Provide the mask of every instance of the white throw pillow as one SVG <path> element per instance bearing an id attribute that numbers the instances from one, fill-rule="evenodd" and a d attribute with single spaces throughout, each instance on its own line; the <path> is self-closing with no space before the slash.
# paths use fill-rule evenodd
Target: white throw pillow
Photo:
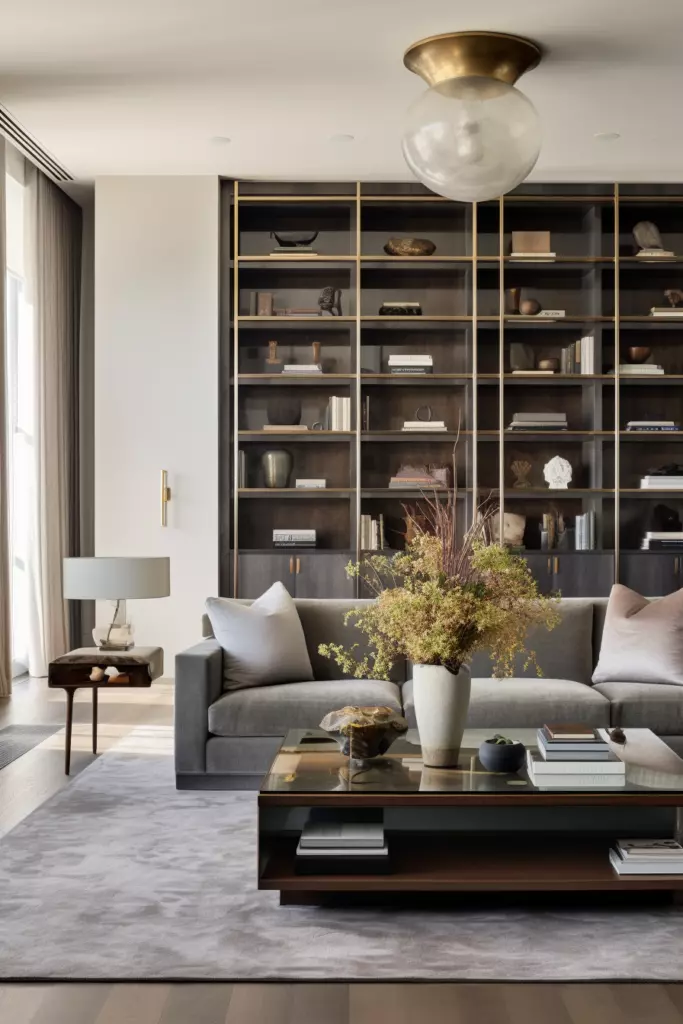
<path id="1" fill-rule="evenodd" d="M 661 683 L 683 685 L 683 589 L 654 601 L 650 601 L 623 585 L 615 583 L 610 594 L 603 631 L 599 660 L 592 678 L 594 683 L 619 682 Z"/>
<path id="2" fill-rule="evenodd" d="M 313 680 L 313 673 L 303 630 L 294 601 L 282 583 L 278 581 L 249 606 L 232 599 L 210 597 L 206 602 L 206 610 L 216 639 L 223 649 L 224 687 L 227 691 L 280 683 Z"/>

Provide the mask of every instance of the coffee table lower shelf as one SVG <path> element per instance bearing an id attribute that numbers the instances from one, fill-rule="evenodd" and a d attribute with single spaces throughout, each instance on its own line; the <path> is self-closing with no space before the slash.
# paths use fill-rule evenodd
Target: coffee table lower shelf
<path id="1" fill-rule="evenodd" d="M 298 837 L 261 835 L 259 888 L 281 891 L 281 903 L 310 902 L 327 893 L 458 892 L 601 892 L 683 891 L 683 876 L 616 876 L 607 855 L 612 842 L 608 839 L 557 839 L 538 836 L 532 842 L 508 837 L 439 836 L 390 833 L 388 839 L 391 858 L 391 873 L 378 875 L 302 875 L 295 872 L 295 859 Z"/>

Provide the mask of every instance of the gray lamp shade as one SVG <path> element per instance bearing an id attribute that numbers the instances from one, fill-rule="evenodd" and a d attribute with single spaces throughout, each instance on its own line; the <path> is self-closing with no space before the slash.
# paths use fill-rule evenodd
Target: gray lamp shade
<path id="1" fill-rule="evenodd" d="M 63 563 L 63 595 L 65 599 L 95 600 L 102 599 L 116 600 L 166 597 L 170 595 L 170 560 L 166 557 L 147 558 L 105 557 L 84 557 L 80 558 L 64 558 Z"/>

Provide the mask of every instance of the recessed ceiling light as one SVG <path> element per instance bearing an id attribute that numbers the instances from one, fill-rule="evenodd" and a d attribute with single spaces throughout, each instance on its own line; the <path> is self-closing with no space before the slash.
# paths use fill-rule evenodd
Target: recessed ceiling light
<path id="1" fill-rule="evenodd" d="M 608 142 L 617 140 L 621 137 L 620 133 L 616 132 L 599 132 L 594 134 L 594 138 L 599 141 Z"/>
<path id="2" fill-rule="evenodd" d="M 220 146 L 227 145 L 231 143 L 231 138 L 226 136 L 214 136 L 209 140 L 213 145 Z"/>
<path id="3" fill-rule="evenodd" d="M 329 137 L 329 141 L 340 143 L 349 143 L 354 141 L 354 135 L 345 133 L 337 133 L 339 134 L 334 134 Z"/>

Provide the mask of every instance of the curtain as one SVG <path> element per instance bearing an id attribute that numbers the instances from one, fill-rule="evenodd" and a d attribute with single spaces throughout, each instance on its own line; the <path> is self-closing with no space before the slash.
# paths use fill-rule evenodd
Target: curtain
<path id="1" fill-rule="evenodd" d="M 8 498 L 9 486 L 9 442 L 7 422 L 7 403 L 5 337 L 5 317 L 0 315 L 0 698 L 10 696 L 12 687 L 11 652 L 11 626 L 10 615 L 11 599 L 10 576 L 10 543 Z M 5 241 L 4 233 L 5 223 L 4 199 L 5 195 L 5 148 L 4 139 L 0 139 L 0 251 L 3 255 L 3 267 L 0 276 L 0 311 L 5 308 L 4 284 L 5 280 L 4 265 Z"/>
<path id="2" fill-rule="evenodd" d="M 26 212 L 25 235 L 27 289 L 33 312 L 34 375 L 34 451 L 32 463 L 33 480 L 29 554 L 29 674 L 39 676 L 46 675 L 49 662 L 80 642 L 80 603 L 62 600 L 62 559 L 80 552 L 79 419 L 79 338 L 81 251 L 81 209 L 42 173 L 26 161 Z"/>

